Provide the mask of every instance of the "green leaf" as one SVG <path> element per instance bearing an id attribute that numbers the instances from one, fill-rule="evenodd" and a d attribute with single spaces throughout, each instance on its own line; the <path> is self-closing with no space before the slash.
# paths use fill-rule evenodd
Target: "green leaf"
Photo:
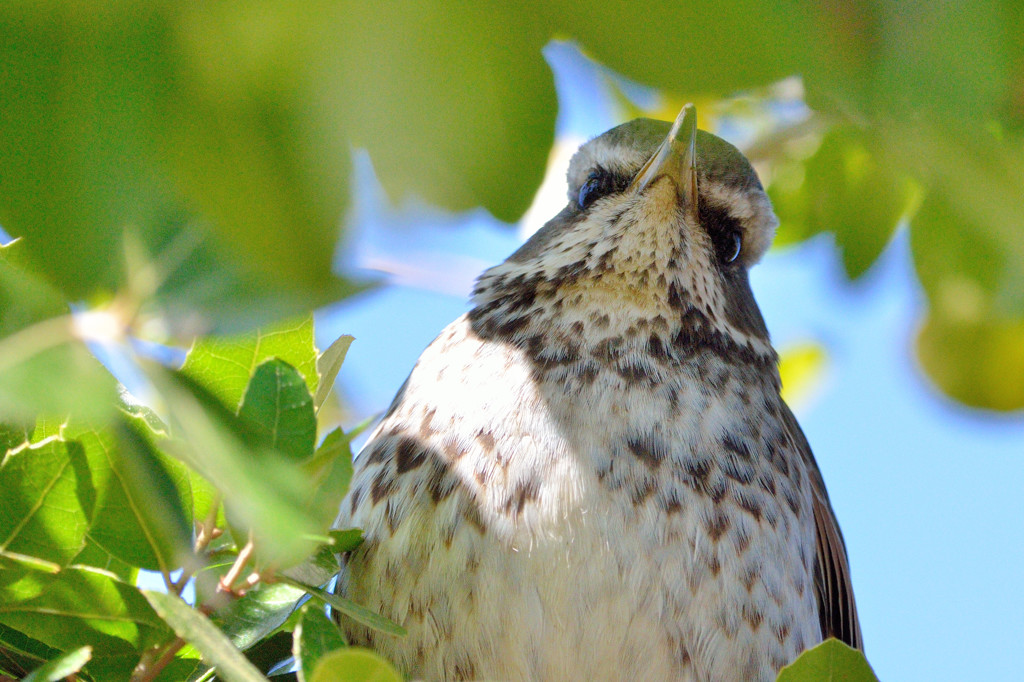
<path id="1" fill-rule="evenodd" d="M 803 652 L 795 661 L 781 670 L 777 678 L 777 682 L 818 682 L 825 680 L 832 682 L 878 682 L 862 652 L 856 650 L 833 638 L 829 638 L 820 644 Z"/>
<path id="2" fill-rule="evenodd" d="M 19 679 L 33 669 L 51 660 L 60 657 L 62 652 L 7 626 L 0 623 L 0 655 L 2 655 L 4 668 L 17 668 L 9 671 Z"/>
<path id="3" fill-rule="evenodd" d="M 305 682 L 312 677 L 312 673 L 316 668 L 317 661 L 325 655 L 335 650 L 346 646 L 347 642 L 336 624 L 326 616 L 322 608 L 313 608 L 308 604 L 302 607 L 300 621 L 294 632 L 293 656 L 299 665 L 298 676 L 300 682 Z"/>
<path id="4" fill-rule="evenodd" d="M 86 663 L 92 658 L 92 647 L 84 646 L 59 656 L 43 665 L 24 678 L 23 682 L 59 682 L 69 676 L 79 672 Z"/>
<path id="5" fill-rule="evenodd" d="M 784 169 L 768 190 L 781 223 L 776 243 L 780 245 L 797 242 L 824 231 L 834 232 L 847 276 L 854 279 L 863 274 L 886 246 L 898 223 L 909 212 L 914 196 L 913 186 L 906 178 L 895 172 L 870 138 L 860 130 L 847 126 L 836 126 L 827 133 L 815 153 L 805 161 L 798 173 L 803 183 L 793 184 L 788 175 L 794 169 Z"/>
<path id="6" fill-rule="evenodd" d="M 202 653 L 205 658 L 217 667 L 219 675 L 229 682 L 265 682 L 266 678 L 258 671 L 218 628 L 201 613 L 174 595 L 159 592 L 143 591 L 143 593 L 157 613 L 167 622 L 178 636 L 191 643 Z"/>
<path id="7" fill-rule="evenodd" d="M 0 103 L 0 197 L 0 221 L 10 233 L 33 239 L 36 260 L 74 301 L 123 288 L 133 270 L 123 238 L 126 226 L 139 226 L 139 232 L 161 231 L 167 216 L 187 205 L 203 214 L 193 222 L 214 233 L 232 261 L 263 275 L 277 291 L 315 292 L 332 284 L 332 257 L 347 196 L 349 149 L 336 109 L 322 105 L 321 89 L 333 82 L 316 76 L 323 58 L 296 58 L 316 25 L 311 14 L 304 31 L 248 13 L 213 8 L 145 3 L 103 3 L 101 12 L 60 5 L 41 10 L 30 4 L 6 3 L 0 9 L 0 91 L 21 93 Z"/>
<path id="8" fill-rule="evenodd" d="M 304 590 L 312 596 L 329 605 L 334 609 L 350 617 L 361 624 L 385 633 L 398 636 L 404 636 L 408 633 L 403 627 L 384 617 L 343 597 L 292 579 L 286 576 L 281 576 L 281 580 Z"/>
<path id="9" fill-rule="evenodd" d="M 339 87 L 323 91 L 331 106 L 342 113 L 354 144 L 368 150 L 381 183 L 392 197 L 417 196 L 454 211 L 483 206 L 500 220 L 516 221 L 528 207 L 541 180 L 552 144 L 557 107 L 552 74 L 540 51 L 554 33 L 541 13 L 496 3 L 464 5 L 456 14 L 441 0 L 402 5 L 372 5 L 360 2 L 348 2 L 333 6 L 334 11 L 316 22 L 326 28 L 306 38 L 314 49 L 320 49 L 326 73 Z"/>
<path id="10" fill-rule="evenodd" d="M 354 340 L 352 335 L 343 335 L 334 341 L 317 359 L 317 370 L 319 377 L 319 381 L 314 400 L 315 407 L 317 411 L 321 408 L 332 388 L 346 356 L 349 348 Z"/>
<path id="11" fill-rule="evenodd" d="M 313 455 L 316 436 L 316 416 L 312 396 L 301 375 L 287 362 L 276 358 L 262 363 L 256 369 L 249 383 L 239 411 L 240 416 L 256 434 L 258 442 L 299 462 L 309 459 Z"/>
<path id="12" fill-rule="evenodd" d="M 123 583 L 111 574 L 87 567 L 66 568 L 55 574 L 5 567 L 0 572 L 0 622 L 48 646 L 65 651 L 77 648 L 87 641 L 93 648 L 93 656 L 87 668 L 98 679 L 127 679 L 144 649 L 165 640 L 170 634 L 165 625 L 134 586 Z"/>
<path id="13" fill-rule="evenodd" d="M 243 597 L 234 600 L 224 609 L 216 613 L 213 620 L 239 650 L 245 651 L 281 626 L 295 609 L 305 594 L 303 590 L 287 584 L 279 583 L 265 584 L 261 584 L 247 591 Z"/>
<path id="14" fill-rule="evenodd" d="M 185 376 L 150 366 L 150 378 L 166 399 L 174 431 L 180 438 L 167 443 L 168 450 L 198 471 L 220 491 L 228 508 L 241 524 L 253 530 L 261 559 L 286 564 L 301 560 L 312 552 L 314 545 L 310 538 L 321 530 L 321 525 L 307 509 L 309 490 L 308 478 L 299 468 L 273 451 L 247 445 L 238 417 L 228 411 L 221 402 Z"/>
<path id="15" fill-rule="evenodd" d="M 79 442 L 67 442 L 54 437 L 43 442 L 23 447 L 8 454 L 0 465 L 0 552 L 13 552 L 32 556 L 64 565 L 82 551 L 95 499 L 95 493 L 83 447 Z"/>
<path id="16" fill-rule="evenodd" d="M 685 88 L 686 94 L 723 95 L 777 81 L 810 68 L 823 59 L 823 54 L 815 52 L 814 40 L 820 36 L 820 21 L 809 5 L 800 3 L 766 4 L 751 0 L 734 0 L 724 3 L 711 0 L 697 0 L 683 4 L 646 2 L 608 4 L 594 1 L 572 2 L 562 0 L 537 6 L 552 25 L 553 33 L 576 39 L 588 53 L 604 64 L 631 79 L 673 92 Z"/>
<path id="17" fill-rule="evenodd" d="M 311 675 L 306 678 L 310 682 L 402 682 L 402 677 L 392 665 L 368 649 L 352 647 L 338 649 L 321 657 Z"/>
<path id="18" fill-rule="evenodd" d="M 314 458 L 305 464 L 304 468 L 311 478 L 313 493 L 308 502 L 308 507 L 325 527 L 330 525 L 337 516 L 340 503 L 348 490 L 353 471 L 352 456 L 350 445 L 350 436 L 343 433 L 339 427 L 328 434 L 316 451 Z"/>
<path id="19" fill-rule="evenodd" d="M 22 424 L 10 423 L 12 424 L 0 423 L 0 453 L 4 453 L 21 445 L 29 442 L 32 429 Z"/>
<path id="20" fill-rule="evenodd" d="M 339 566 L 336 556 L 336 550 L 332 547 L 320 546 L 314 554 L 301 563 L 283 570 L 280 574 L 295 581 L 307 585 L 325 586 L 338 572 Z"/>
<path id="21" fill-rule="evenodd" d="M 966 405 L 1000 411 L 1010 411 L 1024 409 L 1024 318 L 1016 320 L 950 318 L 937 311 L 931 310 L 918 334 L 916 345 L 918 357 L 929 378 L 948 396 Z"/>
<path id="22" fill-rule="evenodd" d="M 311 394 L 316 394 L 319 381 L 316 368 L 316 349 L 314 344 L 312 316 L 299 320 L 280 323 L 272 327 L 229 338 L 205 338 L 197 340 L 189 352 L 182 370 L 184 374 L 197 382 L 217 397 L 233 412 L 238 411 L 250 380 L 259 365 L 268 360 L 276 358 L 287 362 L 304 377 Z"/>
<path id="23" fill-rule="evenodd" d="M 280 629 L 270 636 L 260 641 L 245 652 L 246 657 L 259 669 L 265 673 L 278 669 L 273 679 L 278 679 L 282 671 L 291 668 L 290 664 L 293 635 L 291 630 L 287 630 L 287 625 L 283 625 Z"/>
<path id="24" fill-rule="evenodd" d="M 351 552 L 358 548 L 363 543 L 363 533 L 361 529 L 357 528 L 351 528 L 340 530 L 332 530 L 329 534 L 332 540 L 331 550 L 336 553 Z"/>
<path id="25" fill-rule="evenodd" d="M 89 537 L 111 555 L 124 563 L 146 569 L 169 572 L 180 566 L 191 553 L 192 507 L 189 473 L 185 467 L 159 450 L 155 444 L 162 436 L 151 430 L 151 424 L 143 415 L 131 416 L 122 411 L 120 422 L 114 426 L 97 429 L 72 418 L 62 432 L 81 443 L 88 460 L 92 484 L 96 492 L 95 510 L 91 516 Z"/>
<path id="26" fill-rule="evenodd" d="M 81 552 L 75 556 L 71 563 L 75 565 L 89 566 L 103 570 L 115 575 L 124 582 L 134 584 L 137 580 L 139 569 L 119 559 L 107 551 L 87 534 L 85 546 Z"/>

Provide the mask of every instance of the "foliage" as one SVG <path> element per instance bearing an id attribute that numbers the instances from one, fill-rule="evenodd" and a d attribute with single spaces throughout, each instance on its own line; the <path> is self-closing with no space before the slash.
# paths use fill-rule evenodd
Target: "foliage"
<path id="1" fill-rule="evenodd" d="M 18 678 L 34 670 L 35 679 L 60 679 L 72 673 L 94 680 L 198 679 L 211 664 L 225 680 L 259 680 L 290 655 L 291 646 L 271 657 L 265 650 L 279 632 L 294 640 L 309 678 L 318 660 L 347 645 L 336 625 L 307 603 L 295 623 L 288 619 L 310 595 L 363 623 L 399 637 L 403 629 L 375 613 L 321 589 L 337 571 L 335 553 L 354 550 L 361 538 L 356 529 L 329 530 L 351 475 L 350 434 L 335 428 L 315 447 L 318 426 L 313 392 L 332 382 L 340 363 L 337 348 L 321 363 L 330 373 L 320 376 L 310 317 L 239 337 L 198 340 L 181 370 L 174 371 L 144 360 L 141 365 L 166 402 L 165 420 L 123 395 L 106 421 L 40 415 L 34 424 L 4 425 L 5 453 L 0 470 L 0 646 L 5 652 L 4 672 Z M 140 568 L 163 575 L 165 591 L 140 590 L 134 582 Z M 180 598 L 191 585 L 196 596 L 190 605 Z M 260 653 L 252 661 L 242 651 Z"/>
<path id="2" fill-rule="evenodd" d="M 317 356 L 309 311 L 362 288 L 331 269 L 350 192 L 350 148 L 365 147 L 392 198 L 413 194 L 454 211 L 482 205 L 501 220 L 514 220 L 526 209 L 541 178 L 553 138 L 556 108 L 553 80 L 539 50 L 552 38 L 569 39 L 613 71 L 682 99 L 711 103 L 702 124 L 736 111 L 759 132 L 747 152 L 761 166 L 782 221 L 780 244 L 831 233 L 850 279 L 866 273 L 901 222 L 908 224 L 914 263 L 928 306 L 916 341 L 921 367 L 943 392 L 966 404 L 1000 410 L 1024 408 L 1024 41 L 1024 11 L 1011 0 L 982 0 L 969 7 L 858 1 L 636 3 L 555 2 L 393 5 L 344 1 L 184 3 L 134 0 L 53 3 L 13 0 L 0 5 L 0 223 L 18 240 L 0 248 L 0 640 L 4 673 L 45 679 L 79 667 L 82 679 L 198 679 L 213 661 L 225 676 L 265 674 L 294 647 L 302 678 L 324 679 L 327 660 L 343 660 L 389 679 L 386 665 L 340 643 L 316 609 L 294 612 L 307 593 L 362 622 L 395 632 L 394 625 L 321 589 L 331 573 L 324 555 L 358 539 L 328 532 L 351 473 L 350 433 L 325 430 L 319 413 L 352 339 L 342 339 Z M 90 350 L 127 356 L 142 379 L 148 408 L 128 398 Z M 779 82 L 796 78 L 810 115 L 792 124 L 778 125 Z M 161 574 L 167 594 L 142 593 L 134 586 L 140 569 Z M 192 345 L 183 368 L 172 369 L 161 344 Z M 178 598 L 194 584 L 192 608 Z M 226 643 L 249 654 L 245 664 Z"/>
<path id="3" fill-rule="evenodd" d="M 831 637 L 817 646 L 804 652 L 792 663 L 781 670 L 776 682 L 819 682 L 825 680 L 833 682 L 879 682 L 862 653 Z"/>

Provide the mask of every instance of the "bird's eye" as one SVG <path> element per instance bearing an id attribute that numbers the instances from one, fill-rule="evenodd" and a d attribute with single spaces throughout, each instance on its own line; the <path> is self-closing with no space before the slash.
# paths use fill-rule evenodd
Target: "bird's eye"
<path id="1" fill-rule="evenodd" d="M 597 173 L 592 173 L 580 188 L 578 196 L 578 203 L 581 209 L 585 209 L 597 199 L 604 194 L 605 188 L 605 184 L 602 180 L 602 176 Z"/>
<path id="2" fill-rule="evenodd" d="M 723 262 L 727 264 L 734 262 L 740 255 L 742 247 L 742 240 L 740 232 L 732 232 L 726 237 L 725 246 L 722 252 Z"/>

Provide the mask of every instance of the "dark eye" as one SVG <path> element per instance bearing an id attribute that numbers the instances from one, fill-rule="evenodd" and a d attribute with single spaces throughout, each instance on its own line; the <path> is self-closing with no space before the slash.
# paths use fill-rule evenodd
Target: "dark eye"
<path id="1" fill-rule="evenodd" d="M 723 262 L 727 264 L 734 262 L 740 255 L 742 247 L 742 238 L 740 232 L 731 232 L 726 237 L 724 243 L 724 247 L 721 252 Z"/>
<path id="2" fill-rule="evenodd" d="M 581 209 L 585 209 L 597 199 L 601 197 L 607 190 L 605 181 L 602 175 L 598 173 L 592 173 L 580 188 L 578 196 L 578 203 Z"/>

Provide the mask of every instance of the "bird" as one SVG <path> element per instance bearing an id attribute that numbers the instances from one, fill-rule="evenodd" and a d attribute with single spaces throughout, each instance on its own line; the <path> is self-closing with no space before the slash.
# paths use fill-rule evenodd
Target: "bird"
<path id="1" fill-rule="evenodd" d="M 349 642 L 375 649 L 412 678 L 431 680 L 771 680 L 802 651 L 829 637 L 863 648 L 846 548 L 821 475 L 805 436 L 780 394 L 778 359 L 749 283 L 748 271 L 768 249 L 779 221 L 753 167 L 736 147 L 697 126 L 695 107 L 687 104 L 672 123 L 642 118 L 619 125 L 582 145 L 569 163 L 567 205 L 512 255 L 477 278 L 470 311 L 453 322 L 426 348 L 358 456 L 337 524 L 363 528 L 364 544 L 343 556 L 336 591 L 406 627 L 406 637 L 396 637 L 341 619 Z"/>

